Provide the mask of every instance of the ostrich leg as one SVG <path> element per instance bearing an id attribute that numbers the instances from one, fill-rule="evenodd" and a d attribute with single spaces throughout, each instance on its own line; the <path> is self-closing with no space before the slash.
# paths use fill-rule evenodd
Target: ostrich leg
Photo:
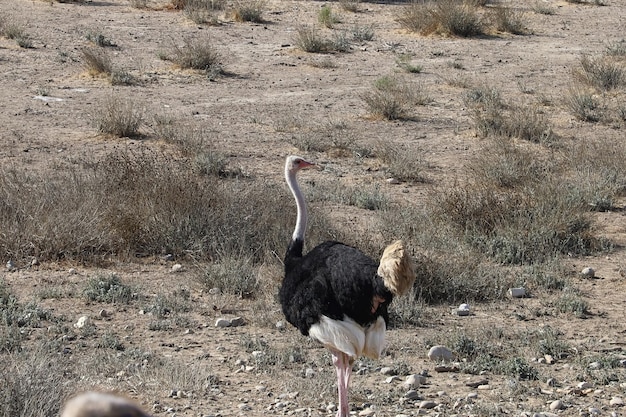
<path id="1" fill-rule="evenodd" d="M 336 351 L 332 351 L 333 364 L 335 365 L 338 379 L 337 383 L 338 389 L 338 397 L 339 403 L 337 417 L 349 417 L 348 389 L 352 368 L 350 359 L 348 355 L 342 352 Z"/>

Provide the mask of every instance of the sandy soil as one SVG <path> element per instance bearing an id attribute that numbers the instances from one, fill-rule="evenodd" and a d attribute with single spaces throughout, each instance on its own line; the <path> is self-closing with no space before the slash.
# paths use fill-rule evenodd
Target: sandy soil
<path id="1" fill-rule="evenodd" d="M 461 175 L 463 163 L 481 150 L 481 140 L 475 134 L 461 96 L 463 89 L 450 84 L 454 78 L 497 87 L 507 101 L 519 103 L 551 102 L 546 109 L 557 133 L 567 140 L 624 138 L 624 127 L 578 122 L 561 103 L 571 81 L 571 70 L 582 54 L 602 53 L 609 42 L 623 39 L 626 29 L 626 1 L 608 0 L 605 6 L 538 0 L 555 10 L 552 16 L 534 13 L 532 2 L 517 1 L 509 3 L 527 11 L 529 35 L 499 34 L 471 39 L 416 36 L 402 31 L 395 18 L 403 4 L 361 3 L 359 13 L 347 13 L 332 3 L 342 19 L 337 28 L 372 25 L 376 37 L 344 54 L 317 55 L 304 53 L 294 46 L 295 29 L 303 22 L 316 26 L 318 10 L 325 2 L 268 0 L 263 24 L 238 23 L 221 14 L 219 26 L 196 25 L 179 12 L 161 6 L 165 3 L 149 2 L 149 9 L 135 9 L 125 0 L 91 1 L 83 4 L 22 0 L 0 1 L 0 16 L 23 26 L 32 39 L 34 48 L 22 49 L 12 40 L 0 38 L 0 162 L 3 168 L 15 166 L 43 170 L 71 164 L 87 156 L 104 155 L 117 148 L 162 147 L 151 135 L 152 115 L 171 115 L 214 131 L 214 145 L 229 152 L 231 164 L 259 178 L 279 179 L 284 156 L 297 150 L 291 143 L 292 130 L 313 130 L 329 123 L 343 123 L 360 144 L 388 140 L 420 148 L 429 164 L 425 173 L 431 182 L 387 190 L 401 198 L 418 200 L 427 188 L 452 182 Z M 362 365 L 368 371 L 353 377 L 352 409 L 358 412 L 373 403 L 377 415 L 519 415 L 524 411 L 548 411 L 551 400 L 562 399 L 568 407 L 557 414 L 576 417 L 594 406 L 604 415 L 625 415 L 622 408 L 608 404 L 612 397 L 626 395 L 624 370 L 619 370 L 622 383 L 576 390 L 580 369 L 567 360 L 535 365 L 560 383 L 554 388 L 543 379 L 528 383 L 515 395 L 505 376 L 484 375 L 487 381 L 479 390 L 465 384 L 478 377 L 455 373 L 438 373 L 426 358 L 427 344 L 456 329 L 470 334 L 500 327 L 519 339 L 548 325 L 562 332 L 564 340 L 591 353 L 624 352 L 626 328 L 624 317 L 626 256 L 620 247 L 609 256 L 572 259 L 567 265 L 574 272 L 591 265 L 597 272 L 596 279 L 577 282 L 593 313 L 588 319 L 537 314 L 550 300 L 542 297 L 473 306 L 473 315 L 463 318 L 450 313 L 455 306 L 424 306 L 423 327 L 389 331 L 389 353 L 377 364 Z M 150 317 L 123 307 L 108 307 L 112 316 L 95 320 L 97 328 L 124 335 L 124 343 L 197 366 L 207 366 L 223 381 L 221 393 L 209 392 L 182 398 L 169 396 L 173 387 L 145 387 L 119 373 L 92 384 L 99 389 L 116 389 L 135 397 L 156 415 L 264 415 L 269 414 L 326 415 L 325 405 L 336 400 L 334 375 L 327 354 L 291 329 L 277 331 L 274 320 L 280 317 L 278 304 L 260 307 L 246 300 L 220 298 L 200 290 L 191 265 L 175 275 L 176 282 L 191 289 L 195 326 L 192 331 L 149 332 Z M 398 54 L 411 54 L 423 73 L 403 77 L 426 87 L 433 102 L 416 109 L 412 119 L 390 122 L 370 119 L 360 97 L 378 77 L 401 72 L 396 62 Z M 262 336 L 274 346 L 303 345 L 314 357 L 317 385 L 303 385 L 301 376 L 279 371 L 245 370 L 237 359 L 251 360 L 240 339 Z M 121 139 L 98 134 L 93 123 L 102 100 L 113 92 L 133 98 L 148 114 L 143 138 Z M 193 37 L 206 37 L 217 47 L 229 76 L 211 81 L 197 72 L 178 69 L 158 56 Z M 78 268 L 78 274 L 68 274 L 69 265 L 45 265 L 3 275 L 13 291 L 25 300 L 44 287 L 76 288 L 96 271 Z M 141 80 L 139 85 L 114 87 L 105 79 L 87 75 L 79 49 L 90 44 L 85 34 L 102 33 L 118 46 L 110 49 L 114 66 L 127 70 Z M 139 264 L 113 264 L 110 269 L 151 296 L 172 285 L 171 263 L 152 261 Z M 379 366 L 392 366 L 405 363 L 415 372 L 428 371 L 427 384 L 418 390 L 422 397 L 443 405 L 435 410 L 418 409 L 419 401 L 399 404 L 405 391 L 398 382 L 384 384 L 387 377 L 376 371 Z M 383 181 L 349 158 L 338 160 L 314 153 L 316 159 L 333 167 L 348 182 L 364 184 Z M 85 314 L 97 318 L 102 306 L 71 299 L 43 301 L 44 306 L 71 319 Z M 622 211 L 597 214 L 606 236 L 623 246 L 626 242 L 626 221 Z M 216 317 L 243 316 L 246 326 L 224 329 L 213 327 Z M 299 392 L 295 398 L 279 399 L 280 394 Z M 293 403 L 283 410 L 275 405 L 280 401 Z M 316 65 L 322 60 L 333 63 L 331 67 Z M 269 308 L 267 320 L 259 308 Z"/>

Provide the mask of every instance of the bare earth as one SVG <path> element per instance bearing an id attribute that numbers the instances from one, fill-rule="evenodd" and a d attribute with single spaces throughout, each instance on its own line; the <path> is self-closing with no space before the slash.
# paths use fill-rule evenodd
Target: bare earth
<path id="1" fill-rule="evenodd" d="M 100 102 L 114 91 L 135 99 L 149 115 L 170 114 L 214 131 L 214 146 L 229 152 L 231 166 L 242 168 L 259 180 L 280 180 L 285 155 L 299 151 L 289 142 L 294 131 L 342 122 L 359 143 L 369 144 L 382 139 L 419 147 L 430 164 L 425 173 L 430 183 L 393 186 L 350 158 L 336 158 L 314 153 L 306 155 L 332 167 L 346 183 L 365 184 L 376 182 L 394 197 L 418 201 L 430 187 L 444 186 L 458 179 L 464 162 L 481 150 L 481 138 L 476 136 L 462 98 L 463 89 L 448 81 L 462 78 L 472 84 L 496 86 L 506 99 L 519 103 L 544 102 L 555 129 L 564 140 L 594 140 L 624 138 L 623 127 L 578 122 L 564 107 L 561 100 L 571 81 L 571 69 L 582 54 L 602 53 L 610 41 L 622 40 L 626 33 L 626 0 L 608 0 L 605 6 L 538 0 L 556 11 L 551 16 L 534 12 L 530 0 L 510 3 L 527 11 L 529 35 L 500 34 L 474 39 L 417 36 L 403 32 L 395 19 L 403 4 L 360 3 L 360 13 L 349 13 L 330 3 L 341 18 L 338 28 L 373 25 L 375 40 L 354 46 L 350 53 L 322 55 L 304 53 L 293 45 L 298 24 L 317 25 L 317 12 L 325 2 L 270 0 L 265 7 L 264 24 L 239 23 L 220 13 L 218 26 L 196 25 L 181 12 L 163 7 L 165 3 L 149 2 L 149 9 L 135 9 L 125 0 L 93 1 L 82 4 L 23 0 L 0 0 L 0 17 L 20 23 L 33 38 L 33 49 L 20 49 L 13 40 L 0 38 L 0 162 L 5 169 L 13 166 L 44 170 L 69 165 L 85 156 L 104 155 L 117 148 L 168 147 L 152 138 L 149 116 L 141 139 L 121 139 L 100 135 L 92 124 Z M 186 364 L 179 372 L 206 369 L 220 381 L 218 388 L 189 392 L 177 386 L 156 386 L 124 369 L 104 368 L 99 379 L 68 381 L 79 389 L 116 390 L 135 399 L 156 416 L 328 415 L 327 404 L 336 402 L 335 377 L 328 354 L 290 327 L 281 332 L 274 326 L 281 318 L 279 304 L 260 305 L 248 300 L 209 294 L 199 286 L 193 264 L 174 274 L 171 263 L 157 259 L 134 263 L 113 263 L 109 269 L 149 297 L 187 287 L 194 305 L 189 330 L 149 331 L 150 318 L 134 307 L 90 304 L 80 297 L 42 300 L 38 303 L 73 322 L 84 314 L 92 318 L 98 332 L 115 334 L 127 346 Z M 451 313 L 456 306 L 424 306 L 423 327 L 388 330 L 388 353 L 377 363 L 358 364 L 351 385 L 351 408 L 358 413 L 370 405 L 376 416 L 415 415 L 519 415 L 523 412 L 550 412 L 549 403 L 560 398 L 568 408 L 553 412 L 563 416 L 585 415 L 593 406 L 604 416 L 626 414 L 620 405 L 608 405 L 612 397 L 626 395 L 625 369 L 617 369 L 620 383 L 577 389 L 581 369 L 567 359 L 551 364 L 533 362 L 540 372 L 539 381 L 525 381 L 517 391 L 507 376 L 436 372 L 426 355 L 430 343 L 445 340 L 444 334 L 462 329 L 471 335 L 499 327 L 520 340 L 547 325 L 563 333 L 563 340 L 590 353 L 623 353 L 626 343 L 625 299 L 626 223 L 623 210 L 597 214 L 599 226 L 618 248 L 608 256 L 572 259 L 567 265 L 574 273 L 589 265 L 597 270 L 596 279 L 577 282 L 590 307 L 591 317 L 583 320 L 569 315 L 537 315 L 550 303 L 550 295 L 471 306 L 473 314 L 463 318 Z M 405 79 L 425 85 L 433 102 L 416 109 L 413 119 L 389 122 L 371 119 L 360 96 L 381 76 L 401 72 L 395 60 L 400 53 L 413 54 L 413 61 L 424 70 Z M 76 265 L 45 264 L 2 274 L 12 291 L 24 301 L 48 287 L 78 292 L 87 278 L 101 272 Z M 158 56 L 189 37 L 208 36 L 219 51 L 229 76 L 211 81 L 198 72 L 178 69 Z M 118 45 L 111 49 L 114 66 L 125 69 L 143 81 L 137 86 L 114 87 L 105 79 L 87 75 L 79 49 L 88 44 L 86 33 L 101 32 Z M 261 337 L 275 351 L 301 345 L 312 360 L 284 369 L 256 367 L 241 341 Z M 413 373 L 428 371 L 427 383 L 418 389 L 421 398 L 440 405 L 435 409 L 419 409 L 420 401 L 401 401 L 407 390 L 399 381 L 387 383 L 378 368 L 406 364 Z M 244 326 L 223 329 L 213 326 L 217 317 L 243 317 Z M 80 348 L 80 340 L 66 342 L 77 356 L 103 353 Z M 263 276 L 272 291 L 281 275 L 274 268 Z M 484 378 L 480 388 L 468 386 L 466 382 Z M 366 224 L 359 211 L 348 220 Z M 306 367 L 316 372 L 314 378 L 304 378 Z M 548 376 L 559 382 L 555 387 L 546 383 Z M 111 317 L 98 317 L 104 307 Z M 308 177 L 322 176 L 326 173 L 306 173 Z M 182 390 L 178 399 L 171 391 Z"/>

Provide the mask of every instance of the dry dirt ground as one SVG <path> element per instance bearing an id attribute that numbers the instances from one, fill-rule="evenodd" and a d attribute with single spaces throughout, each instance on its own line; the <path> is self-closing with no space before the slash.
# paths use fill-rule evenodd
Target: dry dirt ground
<path id="1" fill-rule="evenodd" d="M 624 137 L 623 127 L 578 122 L 560 102 L 571 81 L 571 70 L 582 54 L 602 53 L 609 42 L 622 39 L 626 33 L 626 0 L 607 0 L 604 6 L 547 0 L 538 3 L 553 9 L 555 14 L 536 14 L 533 1 L 515 1 L 510 4 L 525 10 L 529 34 L 520 36 L 505 33 L 471 39 L 413 35 L 402 31 L 395 18 L 403 4 L 360 3 L 358 13 L 347 12 L 330 2 L 341 19 L 336 28 L 373 25 L 374 40 L 354 45 L 349 53 L 321 55 L 304 53 L 293 45 L 298 24 L 317 25 L 317 13 L 324 2 L 275 0 L 266 2 L 263 24 L 239 23 L 220 13 L 220 25 L 196 25 L 181 12 L 150 1 L 147 9 L 132 8 L 127 0 L 89 1 L 82 4 L 24 0 L 1 0 L 0 17 L 21 25 L 32 38 L 32 48 L 19 48 L 13 40 L 0 38 L 0 162 L 3 167 L 28 167 L 38 171 L 71 164 L 86 156 L 103 155 L 117 148 L 164 147 L 151 137 L 150 116 L 142 130 L 143 138 L 121 139 L 98 134 L 93 124 L 101 102 L 113 91 L 136 100 L 148 116 L 170 114 L 214 131 L 214 145 L 229 152 L 230 163 L 260 180 L 280 178 L 284 156 L 297 151 L 291 142 L 294 131 L 342 122 L 359 143 L 368 144 L 383 139 L 421 148 L 428 163 L 426 184 L 392 186 L 349 158 L 339 159 L 316 153 L 306 155 L 333 168 L 344 181 L 359 184 L 378 183 L 397 198 L 418 200 L 428 188 L 456 181 L 464 162 L 482 148 L 461 98 L 463 90 L 450 80 L 497 87 L 508 101 L 549 103 L 549 117 L 560 137 L 580 140 Z M 116 335 L 124 345 L 185 364 L 169 371 L 183 375 L 205 368 L 219 381 L 217 388 L 171 395 L 178 386 L 153 386 L 109 362 L 98 379 L 69 381 L 77 387 L 119 391 L 135 399 L 156 415 L 327 415 L 326 404 L 336 402 L 335 379 L 328 355 L 290 328 L 280 332 L 274 324 L 281 319 L 278 304 L 260 305 L 250 301 L 207 294 L 195 280 L 194 265 L 183 265 L 183 271 L 171 273 L 172 263 L 157 260 L 138 263 L 112 263 L 109 269 L 148 298 L 168 290 L 187 287 L 193 304 L 189 330 L 149 331 L 151 318 L 134 307 L 88 304 L 82 297 L 41 300 L 41 305 L 74 321 L 81 315 L 90 315 L 98 331 Z M 548 325 L 562 333 L 561 339 L 590 354 L 622 353 L 626 343 L 624 253 L 620 246 L 626 244 L 626 219 L 621 211 L 598 214 L 599 223 L 618 248 L 608 256 L 573 259 L 566 264 L 574 272 L 591 265 L 597 272 L 596 279 L 577 282 L 593 314 L 585 320 L 568 315 L 537 315 L 547 301 L 539 297 L 471 306 L 474 314 L 463 318 L 450 313 L 455 306 L 424 306 L 420 327 L 389 330 L 389 353 L 378 363 L 361 363 L 363 371 L 353 377 L 351 407 L 357 414 L 371 404 L 376 416 L 415 415 L 519 415 L 523 412 L 548 412 L 551 401 L 561 399 L 567 408 L 553 412 L 564 416 L 584 415 L 594 406 L 601 415 L 625 415 L 623 407 L 608 404 L 614 396 L 626 396 L 624 369 L 617 369 L 620 383 L 577 389 L 580 364 L 563 359 L 553 364 L 532 363 L 539 369 L 541 379 L 517 385 L 505 376 L 483 375 L 486 380 L 479 389 L 465 383 L 478 377 L 454 372 L 438 373 L 426 358 L 427 345 L 457 331 L 475 334 L 498 328 L 520 339 Z M 360 96 L 378 77 L 401 72 L 396 61 L 399 54 L 409 54 L 424 71 L 406 76 L 410 83 L 425 85 L 433 101 L 416 109 L 412 119 L 391 122 L 371 119 Z M 78 292 L 87 278 L 102 272 L 73 265 L 46 264 L 1 275 L 21 301 L 49 288 Z M 228 76 L 210 80 L 199 72 L 178 69 L 158 57 L 189 38 L 207 36 L 219 51 Z M 118 46 L 110 49 L 114 66 L 127 70 L 142 81 L 139 85 L 114 87 L 105 78 L 88 76 L 80 52 L 89 33 L 102 33 Z M 413 374 L 427 370 L 427 383 L 418 389 L 421 398 L 440 404 L 436 409 L 419 409 L 420 401 L 400 401 L 406 391 L 398 382 L 386 383 L 378 367 L 407 365 Z M 261 338 L 277 353 L 303 346 L 310 362 L 288 368 L 256 366 L 246 342 Z M 246 325 L 224 329 L 214 327 L 216 317 L 242 316 Z M 69 340 L 65 347 L 81 353 L 80 340 Z M 312 379 L 302 377 L 309 366 L 317 374 Z M 280 271 L 268 271 L 267 280 L 275 279 Z M 557 380 L 557 386 L 546 384 L 547 377 Z M 110 316 L 98 317 L 103 307 Z"/>

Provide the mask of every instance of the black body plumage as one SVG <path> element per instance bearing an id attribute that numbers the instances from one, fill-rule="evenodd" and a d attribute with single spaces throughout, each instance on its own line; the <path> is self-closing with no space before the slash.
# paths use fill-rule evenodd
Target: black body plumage
<path id="1" fill-rule="evenodd" d="M 288 321 L 300 330 L 302 334 L 308 335 L 310 327 L 319 321 L 322 314 L 334 320 L 343 320 L 345 315 L 364 327 L 373 322 L 381 315 L 388 322 L 388 306 L 394 296 L 385 286 L 381 277 L 377 275 L 378 263 L 354 247 L 332 241 L 324 242 L 302 256 L 303 242 L 297 238 L 290 243 L 285 258 L 285 276 L 280 291 L 280 299 L 283 312 Z M 385 299 L 376 307 L 372 304 L 375 297 Z"/>

